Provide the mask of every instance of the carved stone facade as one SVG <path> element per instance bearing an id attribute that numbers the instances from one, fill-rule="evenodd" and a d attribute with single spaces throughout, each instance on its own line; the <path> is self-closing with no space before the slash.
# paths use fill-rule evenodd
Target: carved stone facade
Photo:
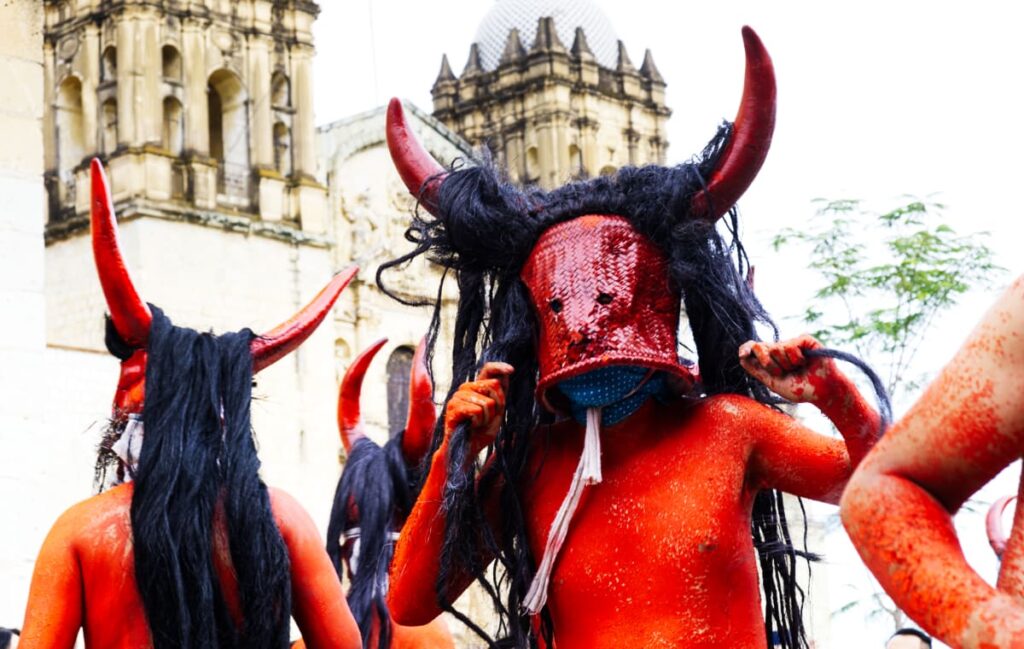
<path id="1" fill-rule="evenodd" d="M 389 396 L 387 386 L 396 379 L 386 372 L 388 365 L 400 365 L 399 358 L 414 349 L 429 327 L 432 309 L 407 307 L 381 292 L 374 278 L 380 264 L 408 252 L 412 245 L 403 238 L 416 204 L 394 169 L 385 140 L 385 107 L 380 108 L 319 127 L 322 178 L 328 186 L 335 265 L 357 263 L 363 270 L 348 290 L 353 308 L 335 310 L 336 362 L 340 374 L 356 355 L 382 336 L 389 339 L 368 371 L 363 387 L 365 405 L 363 412 L 370 435 L 382 444 L 389 433 L 388 411 L 400 390 Z M 468 159 L 472 147 L 433 118 L 411 104 L 404 105 L 412 129 L 436 159 L 446 166 L 457 159 Z M 405 267 L 386 272 L 383 279 L 391 292 L 410 302 L 434 302 L 441 277 L 439 269 L 420 256 Z M 450 341 L 443 335 L 436 352 L 438 361 L 434 366 L 438 400 L 450 382 L 450 369 L 442 359 L 450 358 Z M 456 292 L 451 281 L 444 296 L 443 323 L 453 323 Z"/>
<path id="2" fill-rule="evenodd" d="M 45 125 L 46 181 L 50 202 L 48 239 L 60 238 L 84 228 L 88 199 L 88 159 L 98 155 L 108 165 L 115 198 L 127 219 L 137 214 L 213 222 L 224 216 L 251 218 L 313 232 L 325 230 L 325 189 L 315 181 L 316 153 L 312 107 L 312 24 L 319 10 L 315 3 L 301 0 L 254 0 L 242 3 L 225 0 L 45 0 L 45 89 L 48 111 Z"/>
<path id="3" fill-rule="evenodd" d="M 498 0 L 481 25 L 462 74 L 456 78 L 445 55 L 433 88 L 434 116 L 476 147 L 487 145 L 515 181 L 554 188 L 573 178 L 611 173 L 625 165 L 664 163 L 667 149 L 664 126 L 671 113 L 665 103 L 665 83 L 648 49 L 639 70 L 633 65 L 623 43 L 616 39 L 607 20 L 589 0 L 550 0 L 538 10 L 538 2 L 523 0 Z"/>

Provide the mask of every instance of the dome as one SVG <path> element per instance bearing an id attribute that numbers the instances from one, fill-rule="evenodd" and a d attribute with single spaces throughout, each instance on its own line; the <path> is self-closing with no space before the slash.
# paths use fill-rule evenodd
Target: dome
<path id="1" fill-rule="evenodd" d="M 607 68 L 615 68 L 618 60 L 618 39 L 608 18 L 592 0 L 498 0 L 482 21 L 476 33 L 475 41 L 478 45 L 482 67 L 488 71 L 496 69 L 503 52 L 509 32 L 514 28 L 518 29 L 522 43 L 528 51 L 535 39 L 538 19 L 552 16 L 559 39 L 567 49 L 572 45 L 577 27 L 582 27 L 588 44 L 600 65 Z"/>

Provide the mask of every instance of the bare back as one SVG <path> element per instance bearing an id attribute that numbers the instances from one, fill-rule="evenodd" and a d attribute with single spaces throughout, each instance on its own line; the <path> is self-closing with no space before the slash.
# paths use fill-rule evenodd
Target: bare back
<path id="1" fill-rule="evenodd" d="M 133 489 L 130 482 L 88 499 L 66 510 L 51 530 L 36 562 L 21 645 L 26 648 L 72 648 L 80 627 L 89 649 L 134 649 L 151 646 L 149 631 L 135 579 L 130 513 Z M 298 504 L 284 492 L 271 489 L 271 505 L 288 550 L 292 568 L 293 613 L 310 647 L 360 647 L 359 634 L 315 527 Z M 215 519 L 214 558 L 229 610 L 237 621 L 241 619 L 237 583 L 230 565 L 223 520 Z"/>

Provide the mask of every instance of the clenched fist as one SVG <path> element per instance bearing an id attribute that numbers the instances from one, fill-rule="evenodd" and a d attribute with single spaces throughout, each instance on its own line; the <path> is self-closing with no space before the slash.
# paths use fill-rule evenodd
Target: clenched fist
<path id="1" fill-rule="evenodd" d="M 509 364 L 498 362 L 489 362 L 481 369 L 475 381 L 463 383 L 449 401 L 445 413 L 445 435 L 449 437 L 458 425 L 468 422 L 471 427 L 470 434 L 471 455 L 475 455 L 492 442 L 497 434 L 504 416 L 505 406 L 505 395 L 508 388 L 508 378 L 514 368 Z"/>
<path id="2" fill-rule="evenodd" d="M 808 358 L 803 352 L 822 348 L 821 343 L 811 336 L 805 335 L 792 339 L 776 343 L 748 341 L 739 348 L 739 361 L 747 372 L 783 398 L 793 402 L 819 403 L 834 392 L 836 382 L 843 379 L 832 360 L 827 358 Z"/>

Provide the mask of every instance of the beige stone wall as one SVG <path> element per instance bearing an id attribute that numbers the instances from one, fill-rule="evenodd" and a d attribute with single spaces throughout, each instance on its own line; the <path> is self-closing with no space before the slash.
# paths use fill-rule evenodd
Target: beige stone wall
<path id="1" fill-rule="evenodd" d="M 375 274 L 380 264 L 409 250 L 411 245 L 402 238 L 411 218 L 414 202 L 395 171 L 386 147 L 383 108 L 320 128 L 320 164 L 322 179 L 330 188 L 329 202 L 336 264 L 357 263 L 362 270 L 352 289 L 353 308 L 336 310 L 339 339 L 335 348 L 339 376 L 355 356 L 377 339 L 387 336 L 388 342 L 368 371 L 364 385 L 364 416 L 374 438 L 383 442 L 387 432 L 386 361 L 398 347 L 415 347 L 428 328 L 432 310 L 428 307 L 408 307 L 387 296 L 376 287 Z M 385 275 L 386 284 L 406 299 L 434 302 L 440 277 L 438 269 L 421 257 L 401 270 L 393 270 Z M 437 122 L 412 106 L 407 106 L 407 113 L 416 133 L 435 157 L 444 164 L 469 153 L 468 146 Z M 441 399 L 450 382 L 450 369 L 444 360 L 450 358 L 450 338 L 443 336 L 436 351 L 438 362 L 434 364 L 437 400 Z M 445 295 L 446 304 L 444 322 L 450 326 L 456 295 L 452 285 Z"/>
<path id="2" fill-rule="evenodd" d="M 0 212 L 0 311 L 0 438 L 0 516 L 6 529 L 0 547 L 0 573 L 6 586 L 0 589 L 0 626 L 20 626 L 31 562 L 26 557 L 41 541 L 43 530 L 34 524 L 33 512 L 46 505 L 45 455 L 46 429 L 42 420 L 46 398 L 43 275 L 43 219 L 46 204 L 42 181 L 43 159 L 42 121 L 43 107 L 42 6 L 37 0 L 14 0 L 0 5 L 0 28 L 5 36 L 0 45 L 0 135 L 5 143 L 0 153 L 0 194 L 5 200 Z"/>

